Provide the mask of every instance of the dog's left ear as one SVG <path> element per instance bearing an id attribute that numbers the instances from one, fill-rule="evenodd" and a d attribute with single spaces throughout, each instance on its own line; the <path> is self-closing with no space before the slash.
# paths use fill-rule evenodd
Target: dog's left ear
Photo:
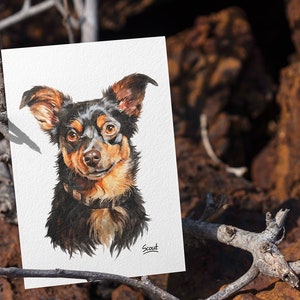
<path id="1" fill-rule="evenodd" d="M 142 107 L 142 102 L 144 98 L 145 94 L 145 90 L 148 83 L 158 86 L 157 82 L 151 78 L 146 75 L 142 74 L 135 73 L 127 76 L 122 79 L 114 84 L 111 87 L 118 101 L 118 108 L 125 113 L 130 116 L 139 117 Z"/>

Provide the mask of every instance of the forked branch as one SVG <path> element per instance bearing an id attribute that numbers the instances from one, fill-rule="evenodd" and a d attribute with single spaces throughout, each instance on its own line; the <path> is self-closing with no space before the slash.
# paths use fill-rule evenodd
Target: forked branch
<path id="1" fill-rule="evenodd" d="M 44 0 L 37 4 L 32 4 L 30 0 L 24 0 L 22 8 L 17 12 L 1 20 L 0 21 L 0 32 L 7 28 L 24 20 L 37 15 L 54 7 L 58 10 L 58 11 L 63 17 L 63 23 L 67 31 L 68 37 L 71 44 L 74 40 L 73 29 L 81 29 L 81 42 L 89 42 L 96 41 L 98 37 L 98 15 L 97 17 L 98 1 L 96 0 L 73 0 L 73 4 L 75 8 L 78 19 L 72 16 L 69 10 L 68 0 Z"/>
<path id="2" fill-rule="evenodd" d="M 280 210 L 273 218 L 270 213 L 266 213 L 266 229 L 260 233 L 256 233 L 243 230 L 236 227 L 222 224 L 214 224 L 188 219 L 183 219 L 183 227 L 186 240 L 197 239 L 210 239 L 245 250 L 251 253 L 253 258 L 253 262 L 251 268 L 240 278 L 234 282 L 228 285 L 217 293 L 208 298 L 210 300 L 217 300 L 225 299 L 235 293 L 254 279 L 259 273 L 269 276 L 281 279 L 293 287 L 298 287 L 299 280 L 296 274 L 300 274 L 300 262 L 288 263 L 287 262 L 277 246 L 281 242 L 284 237 L 279 235 L 284 232 L 284 222 L 287 216 L 289 210 Z"/>
<path id="3" fill-rule="evenodd" d="M 49 9 L 55 5 L 56 0 L 47 0 L 42 2 L 35 5 L 31 5 L 31 1 L 29 0 L 25 0 L 22 9 L 16 13 L 0 21 L 0 31 L 1 31 L 9 27 L 35 15 L 37 15 Z"/>

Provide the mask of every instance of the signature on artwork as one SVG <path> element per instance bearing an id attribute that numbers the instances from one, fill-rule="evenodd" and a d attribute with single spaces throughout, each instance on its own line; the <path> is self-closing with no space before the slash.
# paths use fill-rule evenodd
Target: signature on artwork
<path id="1" fill-rule="evenodd" d="M 158 250 L 158 245 L 157 243 L 153 246 L 149 246 L 146 244 L 145 243 L 142 247 L 143 251 L 143 255 L 154 252 L 158 252 L 156 253 L 160 252 Z"/>

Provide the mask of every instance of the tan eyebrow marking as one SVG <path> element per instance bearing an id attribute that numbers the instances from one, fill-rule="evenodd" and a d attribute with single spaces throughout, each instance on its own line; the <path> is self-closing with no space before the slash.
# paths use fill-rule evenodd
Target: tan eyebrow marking
<path id="1" fill-rule="evenodd" d="M 75 120 L 71 122 L 70 126 L 74 128 L 78 133 L 81 133 L 83 130 L 83 125 L 77 120 Z"/>
<path id="2" fill-rule="evenodd" d="M 98 128 L 99 128 L 101 129 L 105 123 L 106 123 L 108 119 L 106 115 L 100 115 L 97 119 L 97 124 Z"/>

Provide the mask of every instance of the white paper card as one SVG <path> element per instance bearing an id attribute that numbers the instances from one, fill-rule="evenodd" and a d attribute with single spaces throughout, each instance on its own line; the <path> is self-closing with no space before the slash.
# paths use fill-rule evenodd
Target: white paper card
<path id="1" fill-rule="evenodd" d="M 118 274 L 128 277 L 185 271 L 185 267 L 175 149 L 170 94 L 165 37 L 149 38 L 15 49 L 2 50 L 5 86 L 11 143 L 12 158 L 23 268 L 34 269 L 67 269 L 93 271 Z M 156 81 L 157 87 L 149 81 L 146 87 L 141 114 L 136 124 L 137 130 L 130 140 L 140 154 L 139 163 L 135 181 L 130 175 L 123 170 L 128 182 L 122 187 L 113 187 L 121 200 L 111 199 L 113 192 L 107 191 L 107 200 L 99 201 L 93 207 L 89 207 L 97 196 L 105 195 L 100 184 L 93 186 L 93 192 L 84 194 L 83 187 L 91 178 L 98 182 L 97 176 L 107 176 L 121 160 L 126 161 L 130 155 L 126 151 L 126 132 L 118 117 L 98 117 L 94 120 L 88 114 L 97 111 L 92 107 L 82 112 L 83 116 L 73 115 L 73 119 L 79 118 L 82 123 L 90 121 L 93 125 L 69 123 L 68 132 L 55 128 L 65 112 L 58 116 L 60 105 L 55 102 L 61 96 L 55 95 L 51 102 L 40 87 L 28 94 L 26 102 L 20 110 L 22 94 L 36 86 L 48 86 L 70 97 L 76 102 L 103 98 L 103 92 L 123 78 L 134 73 L 146 75 Z M 119 255 L 111 254 L 108 247 L 97 244 L 93 255 L 89 255 L 84 251 L 70 255 L 58 246 L 55 249 L 47 232 L 46 222 L 52 209 L 55 185 L 59 184 L 57 158 L 60 152 L 65 152 L 67 164 L 83 173 L 84 183 L 76 177 L 78 188 L 64 182 L 56 200 L 60 206 L 65 196 L 79 202 L 92 211 L 96 211 L 92 231 L 87 232 L 91 236 L 103 237 L 103 230 L 110 240 L 100 240 L 109 243 L 114 237 L 106 232 L 131 231 L 125 225 L 135 218 L 133 213 L 129 213 L 130 205 L 122 208 L 127 199 L 119 194 L 122 189 L 128 194 L 127 185 L 134 181 L 144 202 L 143 206 L 150 219 L 148 223 L 148 231 L 144 228 L 130 248 L 122 248 Z M 83 280 L 56 278 L 25 278 L 25 288 L 33 288 L 82 282 Z M 135 92 L 131 90 L 131 85 L 124 83 L 125 87 L 115 86 L 118 109 L 124 114 L 126 107 L 131 120 L 130 110 L 131 100 L 126 98 Z M 113 217 L 101 221 L 112 210 L 119 212 L 124 217 L 114 217 L 115 225 L 106 225 Z M 51 134 L 60 140 L 60 146 L 56 143 L 51 143 L 49 134 L 40 129 L 38 118 L 44 129 L 51 127 Z M 58 231 L 64 226 L 65 218 L 54 221 Z M 72 215 L 69 221 L 76 227 L 76 218 Z M 74 152 L 78 152 L 79 163 L 74 161 Z M 109 189 L 114 182 L 111 178 L 105 188 Z M 142 89 L 137 82 L 132 89 Z M 31 112 L 30 108 L 38 110 L 37 116 Z M 110 111 L 102 108 L 101 116 Z M 98 146 L 96 155 L 92 143 Z M 107 158 L 112 151 L 115 158 Z M 91 169 L 95 170 L 93 176 L 88 173 Z M 91 218 L 87 218 L 86 223 L 91 224 Z M 97 169 L 100 164 L 104 172 Z M 69 194 L 61 197 L 60 193 Z M 94 141 L 99 138 L 102 142 Z M 62 145 L 64 150 L 58 149 Z M 103 202 L 105 207 L 100 208 Z"/>

